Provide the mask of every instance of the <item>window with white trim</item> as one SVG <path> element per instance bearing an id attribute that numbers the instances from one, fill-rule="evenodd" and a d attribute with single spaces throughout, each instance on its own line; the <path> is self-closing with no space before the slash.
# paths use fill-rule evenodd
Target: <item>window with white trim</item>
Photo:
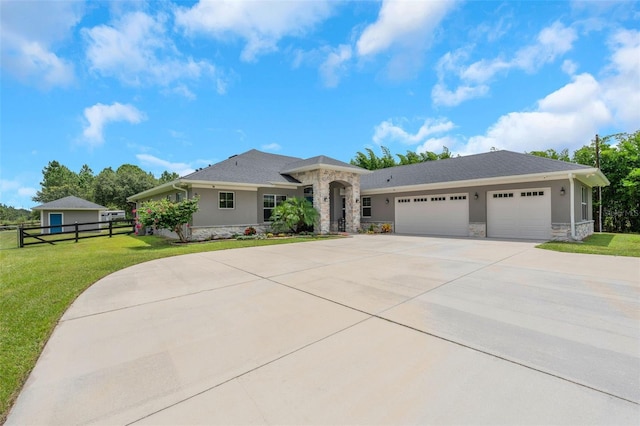
<path id="1" fill-rule="evenodd" d="M 235 196 L 234 192 L 219 192 L 219 209 L 234 209 L 234 200 Z"/>
<path id="2" fill-rule="evenodd" d="M 581 187 L 581 202 L 582 220 L 588 220 L 589 217 L 588 212 L 588 197 L 587 188 L 585 187 Z"/>
<path id="3" fill-rule="evenodd" d="M 270 221 L 273 209 L 275 207 L 283 203 L 287 198 L 285 195 L 265 194 L 263 196 L 263 220 L 266 222 Z"/>
<path id="4" fill-rule="evenodd" d="M 371 197 L 362 197 L 362 217 L 371 217 L 372 211 L 371 201 Z"/>

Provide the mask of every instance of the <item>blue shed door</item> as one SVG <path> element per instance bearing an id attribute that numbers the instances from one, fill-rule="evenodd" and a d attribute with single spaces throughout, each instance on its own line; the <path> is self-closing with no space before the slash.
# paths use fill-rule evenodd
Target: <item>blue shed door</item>
<path id="1" fill-rule="evenodd" d="M 57 233 L 61 233 L 62 231 L 62 227 L 56 225 L 62 225 L 62 213 L 50 213 L 49 216 L 49 225 L 53 227 L 50 228 L 50 234 Z"/>

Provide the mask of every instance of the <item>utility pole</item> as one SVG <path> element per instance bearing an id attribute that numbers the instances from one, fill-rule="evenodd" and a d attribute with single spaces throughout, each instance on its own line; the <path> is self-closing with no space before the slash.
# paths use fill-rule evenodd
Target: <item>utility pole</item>
<path id="1" fill-rule="evenodd" d="M 599 232 L 602 233 L 602 187 L 598 185 L 598 222 Z M 599 140 L 599 136 L 600 135 L 596 134 L 595 139 L 595 151 L 596 168 L 600 169 L 600 157 Z"/>

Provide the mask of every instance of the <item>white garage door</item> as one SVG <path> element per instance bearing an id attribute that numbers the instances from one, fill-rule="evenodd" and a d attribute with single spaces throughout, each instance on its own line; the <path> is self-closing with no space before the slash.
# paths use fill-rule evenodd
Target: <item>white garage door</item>
<path id="1" fill-rule="evenodd" d="M 402 233 L 428 235 L 457 236 L 468 236 L 469 213 L 468 193 L 457 193 L 455 194 L 423 195 L 406 197 L 399 197 L 395 199 L 395 232 Z"/>
<path id="2" fill-rule="evenodd" d="M 487 233 L 488 237 L 511 238 L 540 239 L 549 239 L 551 235 L 551 197 L 550 188 L 499 190 L 487 192 Z"/>

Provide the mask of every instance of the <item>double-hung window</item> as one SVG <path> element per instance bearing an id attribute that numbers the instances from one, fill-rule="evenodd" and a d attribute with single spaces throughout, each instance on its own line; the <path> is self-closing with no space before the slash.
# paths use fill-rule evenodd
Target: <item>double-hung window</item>
<path id="1" fill-rule="evenodd" d="M 266 222 L 270 221 L 273 209 L 273 208 L 281 204 L 285 201 L 287 197 L 283 195 L 267 194 L 263 194 L 263 220 Z"/>
<path id="2" fill-rule="evenodd" d="M 219 208 L 222 209 L 234 209 L 234 192 L 219 192 Z"/>
<path id="3" fill-rule="evenodd" d="M 371 217 L 372 212 L 371 201 L 371 197 L 362 197 L 362 217 Z"/>

